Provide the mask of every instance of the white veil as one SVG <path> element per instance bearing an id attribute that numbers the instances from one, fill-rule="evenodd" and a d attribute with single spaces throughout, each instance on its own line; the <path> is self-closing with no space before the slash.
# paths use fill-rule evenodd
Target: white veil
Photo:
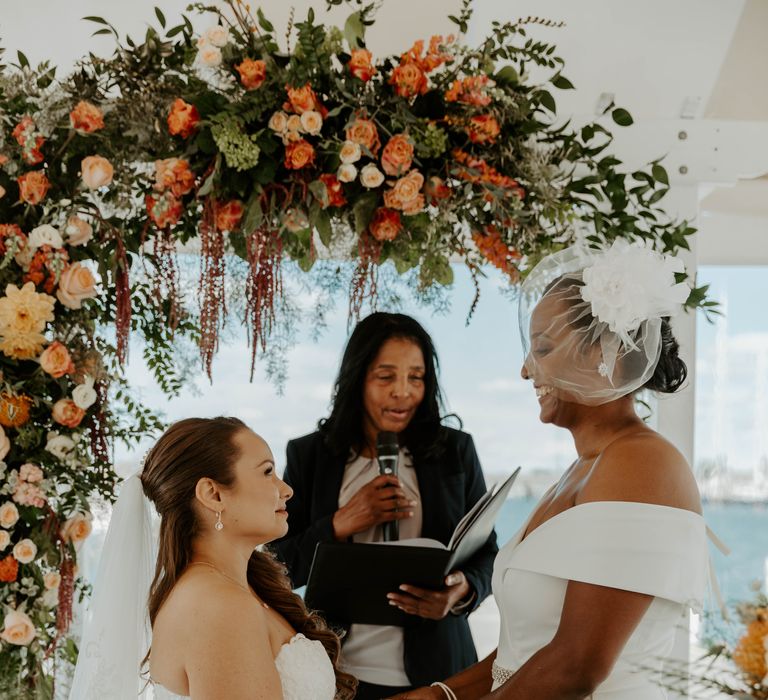
<path id="1" fill-rule="evenodd" d="M 151 633 L 147 610 L 148 595 L 156 560 L 156 543 L 152 528 L 151 505 L 144 495 L 140 479 L 137 473 L 124 481 L 114 508 L 101 556 L 90 604 L 84 618 L 82 641 L 70 693 L 70 700 L 133 700 L 152 696 L 145 678 L 141 677 L 141 662 L 149 649 Z"/>

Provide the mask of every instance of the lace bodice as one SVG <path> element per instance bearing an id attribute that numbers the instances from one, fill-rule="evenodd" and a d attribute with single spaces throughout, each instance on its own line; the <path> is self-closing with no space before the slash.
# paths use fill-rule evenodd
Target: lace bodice
<path id="1" fill-rule="evenodd" d="M 334 700 L 336 689 L 335 671 L 321 642 L 308 639 L 302 634 L 297 634 L 283 646 L 274 661 L 281 680 L 284 700 Z M 155 686 L 154 700 L 175 700 L 182 697 L 170 693 L 161 687 Z"/>

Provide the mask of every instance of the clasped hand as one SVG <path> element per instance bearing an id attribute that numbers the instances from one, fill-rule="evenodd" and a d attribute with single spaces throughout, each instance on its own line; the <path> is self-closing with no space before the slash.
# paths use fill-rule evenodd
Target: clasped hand
<path id="1" fill-rule="evenodd" d="M 409 614 L 429 619 L 438 620 L 444 618 L 456 604 L 470 593 L 471 588 L 464 574 L 460 571 L 454 571 L 445 578 L 445 587 L 439 590 L 430 590 L 407 584 L 402 584 L 397 592 L 392 592 L 387 595 L 390 604 Z"/>

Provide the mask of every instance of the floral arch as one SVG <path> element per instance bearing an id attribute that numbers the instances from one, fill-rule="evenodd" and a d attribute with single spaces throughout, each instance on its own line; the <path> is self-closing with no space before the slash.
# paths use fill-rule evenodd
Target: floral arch
<path id="1" fill-rule="evenodd" d="M 75 659 L 77 646 L 67 636 L 74 598 L 88 594 L 77 576 L 77 548 L 90 531 L 90 499 L 112 497 L 117 480 L 110 464 L 110 443 L 133 440 L 162 426 L 156 415 L 133 400 L 121 372 L 131 331 L 145 338 L 145 357 L 165 392 L 178 392 L 182 379 L 171 352 L 180 336 L 195 339 L 208 375 L 227 312 L 227 281 L 232 259 L 238 261 L 254 367 L 259 350 L 268 351 L 285 309 L 284 266 L 307 273 L 329 260 L 351 260 L 352 274 L 342 279 L 333 265 L 313 281 L 327 290 L 346 285 L 352 317 L 375 301 L 378 273 L 385 266 L 413 279 L 423 295 L 452 282 L 451 261 L 462 260 L 476 279 L 487 263 L 502 269 L 513 286 L 539 258 L 584 234 L 593 239 L 644 239 L 663 252 L 686 247 L 692 228 L 667 216 L 659 204 L 670 184 L 660 162 L 630 173 L 609 152 L 611 136 L 604 119 L 575 128 L 556 119 L 555 91 L 572 89 L 553 46 L 527 37 L 529 24 L 556 25 L 536 18 L 496 26 L 483 44 L 472 48 L 461 42 L 472 14 L 469 0 L 456 18 L 457 37 L 433 37 L 393 57 L 374 58 L 365 47 L 365 31 L 374 21 L 374 4 L 348 0 L 352 11 L 343 29 L 317 24 L 313 14 L 289 28 L 290 47 L 278 46 L 278 33 L 263 14 L 233 0 L 223 10 L 195 6 L 210 17 L 210 29 L 197 37 L 188 18 L 171 27 L 160 10 L 142 42 L 125 39 L 102 17 L 86 17 L 118 42 L 112 58 L 85 57 L 71 74 L 58 79 L 48 63 L 32 68 L 22 53 L 14 64 L 0 63 L 0 455 L 0 600 L 3 610 L 0 653 L 0 695 L 52 698 L 55 669 Z M 199 248 L 198 305 L 189 306 L 180 295 L 176 247 L 194 241 Z M 607 111 L 618 126 L 630 126 L 630 114 L 612 105 Z M 692 288 L 689 307 L 708 307 L 704 289 Z M 525 75 L 532 64 L 547 72 L 547 79 L 535 85 Z"/>

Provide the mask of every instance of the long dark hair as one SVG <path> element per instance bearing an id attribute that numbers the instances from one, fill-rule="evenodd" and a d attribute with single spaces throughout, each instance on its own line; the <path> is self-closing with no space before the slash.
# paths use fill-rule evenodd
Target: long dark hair
<path id="1" fill-rule="evenodd" d="M 210 478 L 225 486 L 233 486 L 235 479 L 233 465 L 240 453 L 233 439 L 237 433 L 249 428 L 237 418 L 220 417 L 211 419 L 193 418 L 177 422 L 166 431 L 147 455 L 141 476 L 144 493 L 154 504 L 161 518 L 158 554 L 155 575 L 151 585 L 148 604 L 150 621 L 153 626 L 159 611 L 192 558 L 194 540 L 200 529 L 193 508 L 196 484 L 202 478 Z M 337 682 L 337 697 L 346 700 L 353 697 L 357 680 L 337 669 L 340 647 L 339 639 L 318 615 L 309 612 L 300 597 L 293 593 L 285 570 L 268 551 L 254 551 L 248 565 L 247 576 L 250 587 L 269 605 L 286 619 L 296 631 L 323 644 L 334 666 Z"/>
<path id="2" fill-rule="evenodd" d="M 344 351 L 334 388 L 331 413 L 329 417 L 320 421 L 318 426 L 329 448 L 338 456 L 346 456 L 350 449 L 359 451 L 365 443 L 363 424 L 364 408 L 363 404 L 364 384 L 368 368 L 385 342 L 393 338 L 409 340 L 419 346 L 423 354 L 425 366 L 424 385 L 424 397 L 407 427 L 400 436 L 401 445 L 407 445 L 416 460 L 439 452 L 442 443 L 441 416 L 443 401 L 438 379 L 439 362 L 432 339 L 420 324 L 410 316 L 397 313 L 375 312 L 359 322 L 350 337 Z"/>

